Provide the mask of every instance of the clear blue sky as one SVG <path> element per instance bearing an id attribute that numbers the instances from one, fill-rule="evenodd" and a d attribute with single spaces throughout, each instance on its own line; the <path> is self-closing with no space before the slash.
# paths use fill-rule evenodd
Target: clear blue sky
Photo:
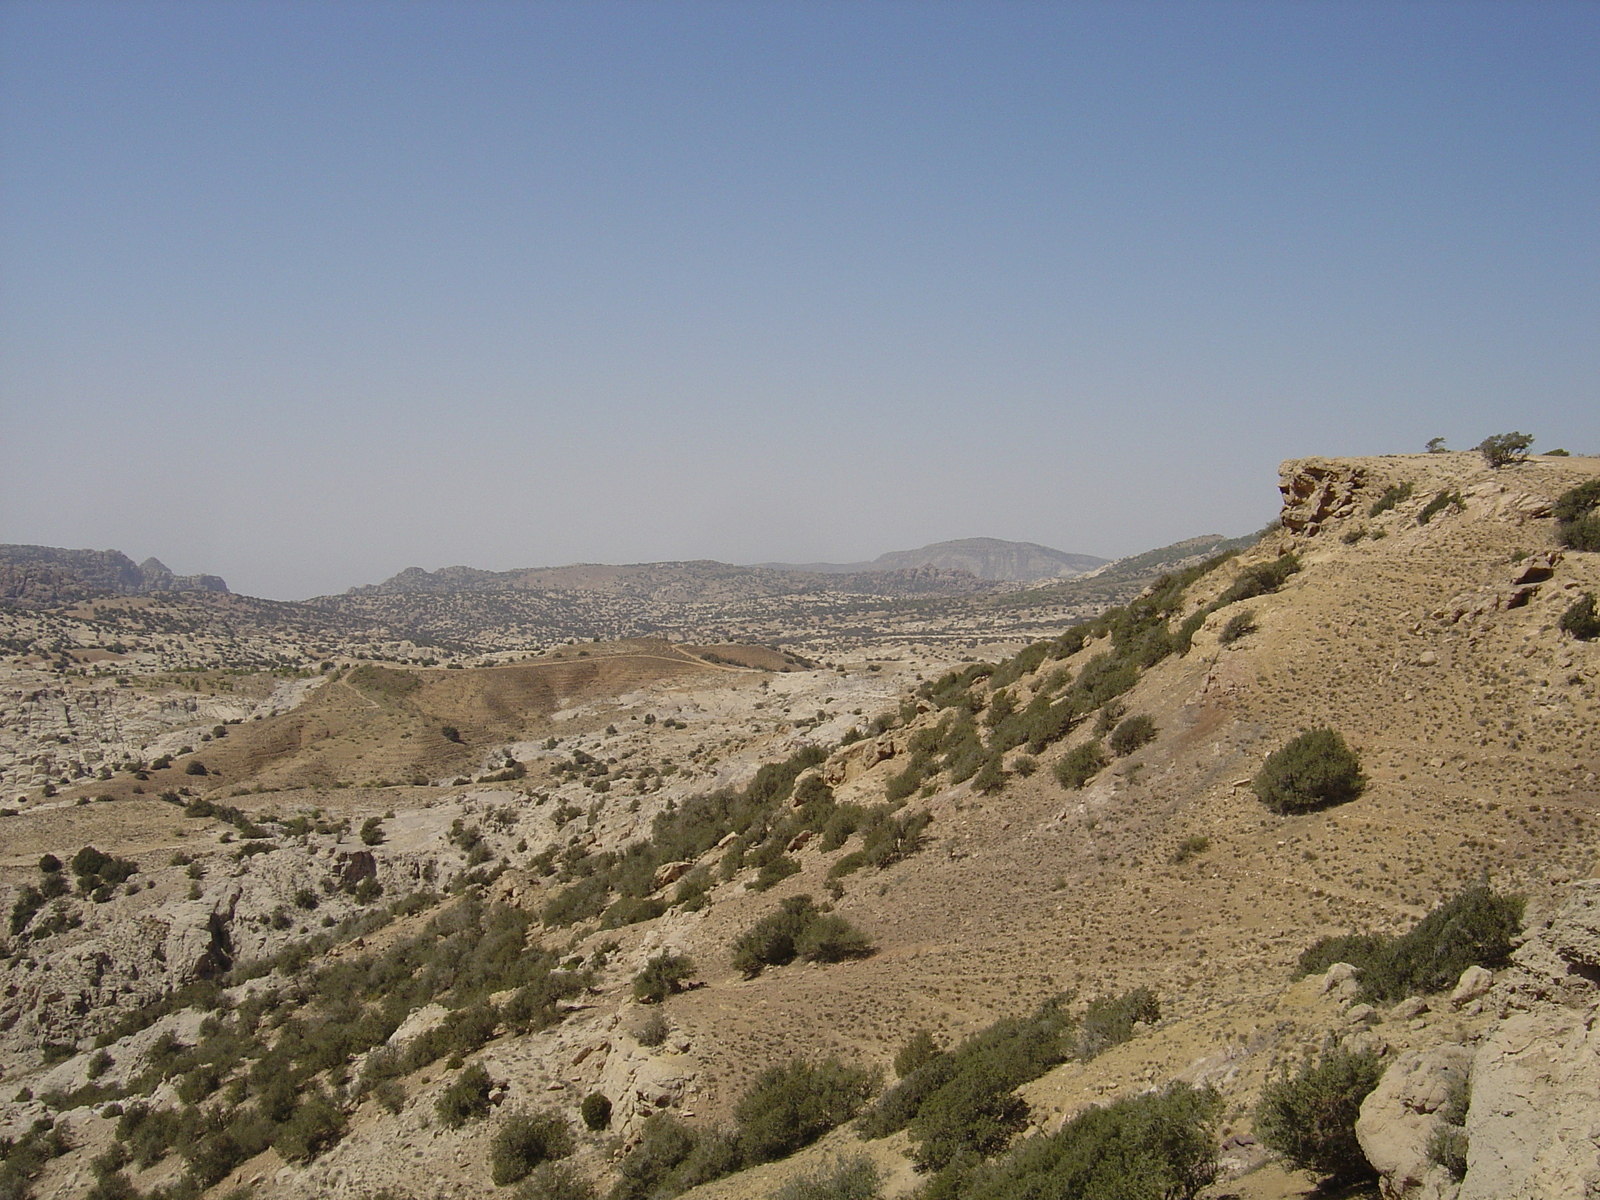
<path id="1" fill-rule="evenodd" d="M 373 581 L 408 565 L 506 567 L 575 561 L 853 559 L 951 537 L 993 535 L 1111 557 L 1203 532 L 1243 533 L 1273 516 L 1280 458 L 1416 450 L 1436 434 L 1461 447 L 1513 428 L 1581 453 L 1600 450 L 1600 5 L 1592 3 L 411 3 L 5 2 L 0 28 L 0 540 L 111 548 L 225 576 L 237 590 L 290 599 Z"/>

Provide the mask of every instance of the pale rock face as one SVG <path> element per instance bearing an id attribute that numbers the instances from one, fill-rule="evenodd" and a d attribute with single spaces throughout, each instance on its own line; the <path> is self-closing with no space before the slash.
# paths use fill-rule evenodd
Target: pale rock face
<path id="1" fill-rule="evenodd" d="M 1468 1169 L 1459 1200 L 1595 1200 L 1600 1197 L 1600 1023 L 1600 1004 L 1581 1011 L 1543 1004 L 1533 1012 L 1514 1014 L 1500 1024 L 1478 1050 L 1472 1068 L 1473 1094 L 1466 1127 L 1469 1139 Z"/>
<path id="2" fill-rule="evenodd" d="M 1355 495 L 1366 481 L 1367 472 L 1364 466 L 1344 461 L 1311 458 L 1286 462 L 1280 468 L 1280 492 L 1284 501 L 1280 518 L 1285 528 L 1296 533 L 1315 534 L 1326 521 L 1349 515 L 1355 510 Z"/>
<path id="3" fill-rule="evenodd" d="M 1410 1195 L 1426 1181 L 1437 1194 L 1441 1180 L 1433 1177 L 1439 1172 L 1427 1155 L 1428 1143 L 1441 1119 L 1435 1114 L 1443 1105 L 1452 1087 L 1468 1075 L 1473 1053 L 1464 1046 L 1447 1044 L 1403 1054 L 1386 1070 L 1376 1089 L 1363 1102 L 1355 1130 L 1363 1152 L 1382 1178 L 1385 1195 L 1395 1196 Z"/>
<path id="4" fill-rule="evenodd" d="M 1325 971 L 1319 993 L 1326 995 L 1332 991 L 1341 995 L 1354 993 L 1358 968 L 1349 963 L 1335 963 Z"/>
<path id="5" fill-rule="evenodd" d="M 410 1013 L 388 1038 L 387 1044 L 394 1049 L 403 1050 L 418 1038 L 444 1025 L 451 1015 L 448 1009 L 436 1002 L 421 1007 Z"/>
<path id="6" fill-rule="evenodd" d="M 1568 899 L 1553 921 L 1547 937 L 1552 949 L 1566 961 L 1590 967 L 1600 967 L 1600 878 L 1574 882 Z"/>
<path id="7" fill-rule="evenodd" d="M 612 1042 L 595 1089 L 608 1097 L 613 1105 L 612 1130 L 629 1142 L 637 1138 L 646 1120 L 655 1113 L 683 1107 L 698 1074 L 698 1063 L 691 1055 L 679 1052 L 653 1052 L 627 1037 L 618 1036 Z"/>
<path id="8" fill-rule="evenodd" d="M 1494 974 L 1484 967 L 1474 965 L 1464 970 L 1450 998 L 1452 1004 L 1459 1007 L 1486 994 L 1493 986 Z"/>
<path id="9" fill-rule="evenodd" d="M 1377 1015 L 1374 1006 L 1364 1003 L 1355 1005 L 1349 1009 L 1345 1015 L 1347 1021 L 1353 1024 L 1364 1024 L 1375 1020 Z"/>

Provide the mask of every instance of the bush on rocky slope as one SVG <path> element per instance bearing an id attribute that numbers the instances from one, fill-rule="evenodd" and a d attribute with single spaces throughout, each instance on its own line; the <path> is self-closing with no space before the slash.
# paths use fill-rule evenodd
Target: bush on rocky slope
<path id="1" fill-rule="evenodd" d="M 307 1161 L 340 1139 L 345 1129 L 345 1114 L 322 1087 L 340 1078 L 358 1055 L 367 1055 L 357 1090 L 382 1093 L 395 1076 L 445 1055 L 469 1054 L 503 1025 L 526 1032 L 558 1022 L 557 1002 L 585 985 L 585 975 L 558 971 L 556 958 L 528 941 L 529 918 L 515 909 L 487 905 L 471 891 L 441 911 L 415 936 L 398 939 L 381 953 L 350 955 L 312 969 L 311 957 L 334 939 L 306 939 L 268 962 L 245 965 L 218 979 L 195 984 L 126 1017 L 103 1041 L 115 1042 L 186 1006 L 211 1011 L 192 1046 L 165 1035 L 148 1048 L 146 1072 L 124 1088 L 129 1098 L 118 1123 L 117 1139 L 143 1169 L 181 1149 L 188 1171 L 172 1185 L 174 1195 L 194 1194 L 271 1145 L 289 1161 Z M 408 1014 L 432 1002 L 455 1010 L 449 1020 L 413 1040 L 402 1054 L 383 1045 Z M 449 1090 L 449 1119 L 468 1119 L 487 1101 L 484 1075 L 470 1067 Z M 222 988 L 265 976 L 276 968 L 293 986 L 261 989 L 230 1007 L 221 1004 Z M 384 913 L 340 929 L 350 937 L 376 928 L 391 916 L 418 911 L 431 901 L 414 897 Z M 158 1108 L 147 1101 L 165 1081 L 173 1081 L 183 1106 Z M 490 994 L 512 992 L 503 1010 L 488 1002 Z"/>
<path id="2" fill-rule="evenodd" d="M 613 1200 L 663 1200 L 743 1168 L 787 1156 L 854 1116 L 879 1085 L 878 1072 L 851 1068 L 832 1058 L 815 1064 L 799 1059 L 766 1070 L 735 1106 L 735 1129 L 696 1131 L 663 1113 L 645 1123 L 642 1138 L 618 1164 L 619 1178 L 611 1194 Z"/>
<path id="3" fill-rule="evenodd" d="M 1057 781 L 1065 788 L 1080 789 L 1097 773 L 1104 767 L 1109 760 L 1101 743 L 1095 739 L 1075 747 L 1057 762 L 1054 771 Z"/>
<path id="4" fill-rule="evenodd" d="M 632 982 L 633 998 L 643 1003 L 659 1003 L 669 995 L 682 991 L 683 983 L 695 970 L 694 963 L 688 956 L 662 952 L 650 958 Z"/>
<path id="5" fill-rule="evenodd" d="M 879 1194 L 881 1187 L 880 1173 L 874 1163 L 863 1154 L 853 1158 L 833 1163 L 815 1172 L 792 1179 L 783 1185 L 774 1195 L 773 1200 L 871 1200 Z"/>
<path id="6" fill-rule="evenodd" d="M 490 1156 L 491 1177 L 496 1186 L 520 1182 L 542 1163 L 562 1159 L 572 1153 L 575 1143 L 566 1121 L 558 1112 L 548 1109 L 533 1111 L 517 1111 L 505 1118 L 496 1130 L 491 1143 Z"/>
<path id="7" fill-rule="evenodd" d="M 1585 593 L 1566 609 L 1559 621 L 1560 629 L 1579 640 L 1588 641 L 1600 638 L 1600 613 L 1597 613 L 1596 596 L 1592 593 Z"/>
<path id="8" fill-rule="evenodd" d="M 1076 1048 L 1077 1057 L 1086 1062 L 1111 1048 L 1132 1039 L 1136 1024 L 1154 1025 L 1160 1018 L 1160 1006 L 1155 993 L 1147 988 L 1139 987 L 1117 996 L 1102 996 L 1090 1001 L 1084 1016 Z"/>
<path id="9" fill-rule="evenodd" d="M 1122 1200 L 1192 1200 L 1217 1177 L 1215 1128 L 1222 1102 L 1213 1090 L 1175 1082 L 1161 1091 L 1126 1098 L 1081 1112 L 1053 1135 L 1029 1138 L 996 1163 L 966 1170 L 954 1169 L 934 1181 L 927 1190 L 929 1200 L 1012 1200 L 1018 1197 L 1089 1197 Z"/>
<path id="10" fill-rule="evenodd" d="M 1557 524 L 1557 535 L 1562 544 L 1569 548 L 1582 551 L 1600 551 L 1600 507 L 1600 479 L 1594 479 L 1568 490 L 1559 497 L 1552 508 Z"/>
<path id="11" fill-rule="evenodd" d="M 818 908 L 808 894 L 784 899 L 778 910 L 765 916 L 735 939 L 732 949 L 733 966 L 752 979 L 766 967 L 787 965 L 799 956 L 814 962 L 835 962 L 871 954 L 873 946 L 863 933 L 847 920 Z"/>
<path id="12" fill-rule="evenodd" d="M 866 808 L 836 803 L 831 788 L 816 775 L 800 776 L 827 758 L 824 749 L 806 746 L 782 762 L 765 764 L 744 789 L 725 788 L 695 796 L 656 815 L 649 837 L 618 850 L 589 854 L 579 851 L 545 859 L 544 867 L 567 884 L 546 903 L 541 915 L 546 926 L 565 926 L 603 915 L 602 925 L 613 926 L 659 917 L 668 905 L 656 893 L 656 873 L 664 864 L 693 862 L 733 834 L 720 868 L 725 879 L 748 867 L 757 868 L 756 890 L 765 890 L 800 869 L 786 849 L 800 832 L 821 833 L 823 849 L 836 849 L 859 830 L 863 847 L 834 865 L 839 874 L 867 865 L 882 867 L 916 850 L 930 817 L 925 813 L 894 816 L 898 804 Z M 709 877 L 701 872 L 698 886 L 674 901 L 703 908 Z M 913 758 L 916 772 L 906 796 L 920 785 L 925 759 Z"/>
<path id="13" fill-rule="evenodd" d="M 1441 991 L 1453 986 L 1463 971 L 1473 965 L 1497 967 L 1505 964 L 1520 930 L 1524 903 L 1520 897 L 1501 895 L 1484 885 L 1471 886 L 1433 910 L 1406 934 L 1396 937 L 1373 934 L 1355 934 L 1321 939 L 1301 954 L 1298 964 L 1298 976 L 1321 972 L 1338 961 L 1357 966 L 1363 995 L 1377 1002 L 1394 1002 L 1407 996 Z"/>
<path id="14" fill-rule="evenodd" d="M 1293 1077 L 1286 1073 L 1268 1084 L 1255 1111 L 1254 1128 L 1263 1143 L 1283 1156 L 1294 1169 L 1305 1170 L 1334 1183 L 1362 1178 L 1372 1173 L 1354 1132 L 1362 1101 L 1376 1086 L 1385 1068 L 1375 1054 L 1332 1049 L 1313 1061 L 1307 1060 Z"/>
<path id="15" fill-rule="evenodd" d="M 1067 997 L 1054 997 L 1028 1017 L 1002 1019 L 947 1052 L 937 1052 L 893 1086 L 862 1119 L 862 1137 L 877 1139 L 909 1126 L 918 1144 L 913 1156 L 920 1169 L 940 1169 L 957 1157 L 990 1155 L 1002 1149 L 1026 1122 L 1027 1104 L 1013 1090 L 1065 1060 L 1073 1049 L 1071 1038 L 1077 1023 L 1066 1009 Z"/>
<path id="16" fill-rule="evenodd" d="M 1536 439 L 1531 435 L 1514 431 L 1508 433 L 1493 435 L 1483 440 L 1477 448 L 1491 468 L 1496 469 L 1523 462 L 1527 459 L 1529 450 Z"/>
<path id="17" fill-rule="evenodd" d="M 1258 798 L 1272 811 L 1282 814 L 1302 813 L 1356 799 L 1365 787 L 1366 780 L 1361 772 L 1359 759 L 1336 730 L 1316 728 L 1304 732 L 1270 755 L 1253 780 L 1252 787 Z"/>

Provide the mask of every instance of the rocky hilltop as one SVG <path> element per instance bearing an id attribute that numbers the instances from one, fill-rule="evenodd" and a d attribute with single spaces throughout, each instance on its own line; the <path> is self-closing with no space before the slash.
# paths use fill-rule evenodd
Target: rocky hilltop
<path id="1" fill-rule="evenodd" d="M 777 570 L 834 574 L 901 570 L 928 566 L 967 572 L 978 578 L 991 581 L 1030 582 L 1049 578 L 1076 576 L 1106 564 L 1107 560 L 1088 555 L 1067 553 L 1034 543 L 1007 541 L 990 538 L 969 538 L 938 542 L 913 550 L 887 552 L 868 562 L 846 564 L 826 563 L 791 564 L 769 563 L 760 565 Z"/>
<path id="2" fill-rule="evenodd" d="M 1564 497 L 1600 491 L 1600 460 L 1539 458 L 1493 471 L 1475 454 L 1293 460 L 1281 468 L 1282 521 L 1246 545 L 1195 555 L 1118 606 L 991 652 L 921 643 L 805 658 L 734 645 L 589 641 L 496 667 L 462 671 L 341 658 L 283 691 L 206 690 L 156 738 L 109 740 L 85 777 L 26 786 L 2 819 L 9 950 L 0 973 L 0 1125 L 17 1194 L 410 1197 L 611 1193 L 619 1200 L 905 1195 L 930 1182 L 950 1198 L 1012 1195 L 1021 1173 L 1065 1170 L 1115 1146 L 1144 1172 L 1186 1154 L 1183 1181 L 1130 1194 L 1287 1200 L 1328 1176 L 1331 1194 L 1464 1200 L 1600 1196 L 1600 913 L 1595 866 L 1600 842 L 1600 642 L 1577 615 L 1600 589 L 1598 556 L 1563 546 L 1555 517 Z M 1341 1158 L 1285 1159 L 1262 1098 L 1333 1063 L 1367 1082 L 1343 1120 Z M 1307 775 L 1282 766 L 1308 730 L 1344 748 Z M 1493 941 L 1462 915 L 1475 903 L 1509 921 Z M 1115 1141 L 1140 1120 L 1174 1133 Z"/>
<path id="3" fill-rule="evenodd" d="M 164 592 L 229 592 L 222 578 L 206 574 L 178 576 L 153 556 L 139 565 L 117 550 L 77 550 L 27 545 L 0 545 L 0 602 L 49 604 L 107 595 L 128 596 Z"/>

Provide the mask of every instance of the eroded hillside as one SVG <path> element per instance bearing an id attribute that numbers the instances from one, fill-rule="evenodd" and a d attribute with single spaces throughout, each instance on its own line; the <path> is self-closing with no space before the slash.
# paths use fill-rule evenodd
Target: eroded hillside
<path id="1" fill-rule="evenodd" d="M 794 665 L 640 644 L 492 671 L 402 671 L 373 665 L 310 689 L 296 707 L 229 730 L 199 753 L 209 774 L 164 774 L 113 800 L 33 803 L 5 820 L 11 903 L 40 898 L 9 939 L 2 1119 L 15 1136 L 43 1120 L 69 1131 L 72 1150 L 40 1159 L 32 1185 L 42 1196 L 87 1194 L 92 1158 L 120 1140 L 132 1161 L 101 1158 L 101 1180 L 250 1196 L 477 1195 L 494 1193 L 492 1142 L 515 1109 L 554 1111 L 571 1128 L 580 1178 L 608 1188 L 657 1113 L 673 1115 L 701 1141 L 689 1174 L 667 1172 L 652 1194 L 699 1182 L 707 1197 L 767 1197 L 788 1178 L 865 1151 L 890 1195 L 925 1179 L 911 1164 L 929 1153 L 916 1129 L 862 1142 L 853 1125 L 792 1156 L 737 1172 L 744 1143 L 715 1141 L 767 1067 L 828 1058 L 883 1069 L 918 1029 L 945 1048 L 1003 1018 L 1037 1013 L 1074 1031 L 1095 997 L 1153 995 L 1106 1052 L 1048 1063 L 1023 1088 L 1018 1135 L 1047 1134 L 1088 1106 L 1177 1081 L 1216 1087 L 1225 1192 L 1266 1197 L 1304 1192 L 1308 1181 L 1270 1166 L 1250 1127 L 1263 1083 L 1330 1042 L 1380 1054 L 1385 1064 L 1475 1061 L 1474 1091 L 1525 1067 L 1520 1029 L 1543 1029 L 1571 1053 L 1538 1076 L 1544 1087 L 1475 1102 L 1465 1128 L 1473 1135 L 1461 1196 L 1581 1194 L 1583 1137 L 1542 1133 L 1556 1149 L 1518 1175 L 1509 1142 L 1540 1110 L 1580 1111 L 1600 935 L 1574 898 L 1593 869 L 1600 812 L 1600 641 L 1577 641 L 1558 627 L 1584 593 L 1600 592 L 1600 562 L 1560 552 L 1550 512 L 1557 496 L 1600 475 L 1600 461 L 1541 459 L 1493 472 L 1474 454 L 1302 461 L 1284 464 L 1283 527 L 1234 555 L 1195 564 L 1103 618 L 1057 632 L 996 663 L 913 657 L 788 671 Z M 1397 933 L 1472 883 L 1526 897 L 1529 930 L 1542 931 L 1484 986 L 1395 1004 L 1359 1003 L 1355 983 L 1293 971 L 1318 937 Z M 1338 730 L 1362 760 L 1360 796 L 1346 803 L 1283 816 L 1265 808 L 1251 784 L 1264 759 L 1308 727 Z M 114 886 L 69 866 L 48 886 L 41 855 L 69 860 L 82 844 L 134 860 L 138 872 Z M 754 959 L 746 932 L 787 910 L 805 925 L 790 953 Z M 659 1005 L 634 1000 L 633 981 L 652 958 L 682 957 Z M 483 1109 L 453 1126 L 450 1101 L 483 1068 Z M 604 1095 L 611 1117 L 591 1132 L 578 1116 L 585 1097 Z M 166 1134 L 127 1119 L 135 1102 L 169 1113 Z M 271 1076 L 293 1079 L 302 1098 L 277 1097 Z"/>

